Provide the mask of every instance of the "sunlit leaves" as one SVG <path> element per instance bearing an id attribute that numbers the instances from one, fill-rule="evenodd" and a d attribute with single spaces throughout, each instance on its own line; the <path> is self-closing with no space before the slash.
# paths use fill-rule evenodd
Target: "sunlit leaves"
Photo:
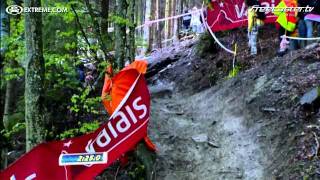
<path id="1" fill-rule="evenodd" d="M 58 134 L 58 138 L 64 140 L 64 139 L 73 137 L 85 134 L 92 132 L 98 128 L 99 126 L 99 125 L 98 121 L 95 121 L 91 122 L 87 122 L 83 123 L 79 122 L 78 124 L 79 128 L 73 128 L 65 131 L 59 135 Z"/>
<path id="2" fill-rule="evenodd" d="M 130 23 L 130 21 L 128 19 L 120 17 L 121 16 L 112 15 L 110 19 L 112 19 L 110 20 L 116 24 L 123 25 L 130 25 L 133 23 Z"/>
<path id="3" fill-rule="evenodd" d="M 98 114 L 97 107 L 101 102 L 101 98 L 99 97 L 89 97 L 90 90 L 91 89 L 87 88 L 81 93 L 83 94 L 77 95 L 78 94 L 73 95 L 71 99 L 72 105 L 70 108 L 71 111 L 77 113 L 81 111 L 87 113 Z"/>
<path id="4" fill-rule="evenodd" d="M 15 134 L 20 133 L 20 132 L 25 130 L 25 123 L 17 123 L 9 130 L 2 130 L 1 133 L 4 134 L 5 137 L 9 139 L 13 137 Z"/>
<path id="5" fill-rule="evenodd" d="M 6 81 L 8 81 L 14 79 L 19 79 L 19 78 L 24 76 L 24 69 L 22 67 L 18 67 L 12 68 L 14 67 L 5 66 L 4 71 L 4 75 L 5 75 L 4 77 Z"/>
<path id="6" fill-rule="evenodd" d="M 77 46 L 78 45 L 74 42 L 70 42 L 72 43 L 65 43 L 64 46 L 66 50 L 71 50 L 76 48 Z"/>
<path id="7" fill-rule="evenodd" d="M 228 78 L 232 78 L 237 76 L 241 69 L 241 67 L 239 66 L 235 66 L 229 73 Z"/>
<path id="8" fill-rule="evenodd" d="M 74 30 L 71 30 L 67 31 L 61 31 L 63 32 L 58 31 L 57 33 L 58 37 L 62 38 L 74 36 L 76 34 Z"/>
<path id="9" fill-rule="evenodd" d="M 6 81 L 14 79 L 18 79 L 24 76 L 24 71 L 23 67 L 24 63 L 26 48 L 25 50 L 24 33 L 24 16 L 19 17 L 21 18 L 11 18 L 10 21 L 10 31 L 9 36 L 7 36 L 1 39 L 1 43 L 3 43 L 2 45 L 4 46 L 6 50 L 4 56 L 5 56 L 4 67 L 4 80 Z"/>

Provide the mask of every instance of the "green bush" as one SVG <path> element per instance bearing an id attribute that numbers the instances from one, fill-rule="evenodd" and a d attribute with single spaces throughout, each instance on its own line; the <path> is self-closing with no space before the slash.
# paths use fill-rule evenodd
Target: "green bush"
<path id="1" fill-rule="evenodd" d="M 79 128 L 75 128 L 69 129 L 60 134 L 59 134 L 57 138 L 63 140 L 69 138 L 86 134 L 92 132 L 100 127 L 98 121 L 94 121 L 94 122 L 83 123 L 79 122 L 79 124 L 78 122 Z"/>
<path id="2" fill-rule="evenodd" d="M 228 78 L 232 78 L 237 76 L 237 75 L 240 71 L 241 70 L 240 66 L 235 66 L 229 73 Z"/>

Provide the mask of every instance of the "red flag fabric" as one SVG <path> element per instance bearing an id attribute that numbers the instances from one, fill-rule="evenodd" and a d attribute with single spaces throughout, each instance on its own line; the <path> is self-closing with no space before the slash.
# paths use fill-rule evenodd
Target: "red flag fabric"
<path id="1" fill-rule="evenodd" d="M 208 13 L 207 20 L 208 24 L 212 30 L 213 32 L 222 31 L 228 30 L 244 26 L 247 26 L 247 8 L 244 0 L 211 0 L 211 7 L 213 8 L 208 8 Z M 274 7 L 278 4 L 280 0 L 259 0 L 259 1 L 263 7 Z M 266 13 L 267 17 L 264 21 L 266 23 L 274 23 L 276 19 L 276 15 L 275 17 L 272 12 Z"/>
<path id="2" fill-rule="evenodd" d="M 131 84 L 135 81 L 135 77 L 128 77 L 125 72 L 126 70 L 133 69 L 137 70 L 140 74 L 145 74 L 147 69 L 147 61 L 143 60 L 137 60 L 132 63 L 126 67 L 121 70 L 115 77 L 111 78 L 110 75 L 112 75 L 112 69 L 111 67 L 107 68 L 105 77 L 104 84 L 101 96 L 103 105 L 109 114 L 111 115 L 118 106 L 127 92 L 130 88 Z M 122 77 L 125 76 L 127 77 Z"/>
<path id="3" fill-rule="evenodd" d="M 57 141 L 41 144 L 37 146 L 29 152 L 24 155 L 6 169 L 0 173 L 0 179 L 3 180 L 37 179 L 42 180 L 60 180 L 69 179 L 84 180 L 93 179 L 113 162 L 126 152 L 131 149 L 140 141 L 147 136 L 147 126 L 150 115 L 150 95 L 144 77 L 136 69 L 129 69 L 122 74 L 120 78 L 135 78 L 130 88 L 110 118 L 108 122 L 104 123 L 101 127 L 92 133 L 78 137 L 72 138 L 62 141 Z M 107 164 L 86 165 L 60 166 L 58 161 L 60 154 L 77 153 L 87 153 L 100 152 L 107 152 Z"/>

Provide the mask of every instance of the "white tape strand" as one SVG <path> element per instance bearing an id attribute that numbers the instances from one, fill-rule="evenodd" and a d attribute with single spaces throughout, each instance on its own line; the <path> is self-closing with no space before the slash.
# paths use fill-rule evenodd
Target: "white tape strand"
<path id="1" fill-rule="evenodd" d="M 203 21 L 206 28 L 217 43 L 218 45 L 226 51 L 232 54 L 235 54 L 235 52 L 225 47 L 218 39 L 215 35 L 212 30 L 208 24 L 206 20 Z M 202 19 L 206 19 L 204 17 L 203 11 L 202 10 L 201 15 Z"/>
<path id="2" fill-rule="evenodd" d="M 286 38 L 296 40 L 302 40 L 309 41 L 316 40 L 320 40 L 320 37 L 309 38 L 295 37 L 293 37 L 284 35 L 280 37 L 282 38 Z"/>
<path id="3" fill-rule="evenodd" d="M 174 19 L 176 19 L 187 15 L 191 15 L 195 13 L 200 12 L 203 10 L 201 9 L 197 10 L 191 12 L 178 15 L 175 16 L 167 17 L 159 19 L 148 21 L 144 24 L 137 26 L 136 29 L 139 29 L 145 26 L 149 26 L 155 23 L 156 23 L 169 20 Z"/>
<path id="4" fill-rule="evenodd" d="M 148 21 L 144 24 L 137 26 L 136 29 L 139 29 L 145 26 L 150 26 L 152 24 L 173 19 L 179 18 L 187 15 L 191 15 L 197 12 L 200 12 L 202 18 L 204 23 L 203 23 L 205 27 L 206 28 L 217 43 L 218 45 L 226 51 L 232 54 L 235 54 L 235 52 L 227 48 L 220 42 L 211 29 L 204 17 L 203 10 L 205 9 L 202 4 L 202 8 L 198 10 L 191 12 L 178 15 L 164 18 L 150 21 Z"/>

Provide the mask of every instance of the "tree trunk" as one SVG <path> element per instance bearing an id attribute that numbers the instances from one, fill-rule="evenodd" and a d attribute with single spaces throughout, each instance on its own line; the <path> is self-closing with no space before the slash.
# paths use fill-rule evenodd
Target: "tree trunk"
<path id="1" fill-rule="evenodd" d="M 135 50 L 136 52 L 135 43 L 135 26 L 136 28 L 135 19 L 135 1 L 131 0 L 128 0 L 128 10 L 127 15 L 128 19 L 131 24 L 129 26 L 129 32 L 127 42 L 128 49 L 127 58 L 131 62 L 133 62 L 135 58 Z"/>
<path id="2" fill-rule="evenodd" d="M 120 69 L 124 67 L 124 65 L 126 54 L 125 48 L 126 46 L 126 24 L 120 23 L 116 23 L 115 26 L 115 50 L 116 68 Z M 126 0 L 117 0 L 116 3 L 117 3 L 116 8 L 116 12 L 118 17 L 125 19 L 126 17 L 127 4 Z"/>
<path id="3" fill-rule="evenodd" d="M 158 37 L 159 35 L 158 39 L 159 38 L 158 42 L 161 48 L 163 47 L 162 40 L 165 39 L 165 30 L 164 32 L 166 22 L 160 22 L 159 24 L 159 28 L 158 33 L 159 33 Z M 165 16 L 166 11 L 165 10 L 166 4 L 166 0 L 158 0 L 160 1 L 159 4 L 160 2 L 159 7 L 159 12 L 160 18 L 164 18 Z"/>
<path id="4" fill-rule="evenodd" d="M 5 52 L 7 49 L 7 45 L 4 43 L 0 43 L 0 50 L 1 48 L 0 57 L 0 92 L 0 107 L 4 107 L 3 106 L 4 103 L 5 105 L 4 111 L 2 111 L 3 109 L 1 108 L 0 113 L 0 117 L 3 117 L 3 121 L 0 122 L 0 131 L 4 129 L 5 126 L 3 122 L 7 113 L 5 112 L 9 110 L 8 105 L 6 108 L 7 102 L 6 100 L 2 101 L 8 96 L 3 97 L 2 86 L 2 76 L 2 71 L 4 63 Z M 6 0 L 2 0 L 0 6 L 1 4 L 0 11 L 0 18 L 1 23 L 0 32 L 0 39 L 2 39 L 9 35 L 10 29 L 10 20 L 8 15 L 5 11 L 7 4 Z M 0 156 L 0 169 L 3 169 L 7 167 L 7 149 L 5 141 L 5 139 L 2 135 L 2 133 L 0 133 L 0 145 L 1 149 Z M 6 88 L 7 90 L 8 88 L 8 83 Z M 13 87 L 11 86 L 9 86 L 9 87 Z M 5 92 L 8 93 L 8 91 Z"/>
<path id="5" fill-rule="evenodd" d="M 153 47 L 154 39 L 155 30 L 155 26 L 153 23 L 149 28 L 149 40 L 147 52 L 148 52 L 152 51 Z M 156 1 L 157 0 L 151 0 L 150 15 L 150 20 L 154 20 L 155 18 Z"/>
<path id="6" fill-rule="evenodd" d="M 186 0 L 179 0 L 179 14 L 183 14 L 184 12 L 184 6 L 183 8 L 184 5 L 184 1 Z M 180 37 L 179 34 L 180 34 L 180 30 L 182 29 L 182 18 L 179 18 L 178 22 L 177 33 L 176 31 L 179 40 Z"/>
<path id="7" fill-rule="evenodd" d="M 104 44 L 106 49 L 103 51 L 108 51 L 112 47 L 108 46 L 108 41 L 111 41 L 111 39 L 109 35 L 108 29 L 109 25 L 108 26 L 109 11 L 109 7 L 110 3 L 109 0 L 100 0 L 100 6 L 101 10 L 100 15 L 100 29 L 101 39 L 103 42 L 103 46 Z"/>
<path id="8" fill-rule="evenodd" d="M 169 39 L 170 34 L 169 31 L 170 21 L 165 21 L 165 27 L 164 34 L 165 32 L 164 39 L 165 40 Z M 165 17 L 169 17 L 170 15 L 170 0 L 164 0 L 166 1 L 165 10 Z M 166 45 L 168 43 L 165 43 L 165 47 Z"/>
<path id="9" fill-rule="evenodd" d="M 143 5 L 142 0 L 136 0 L 135 5 L 135 21 L 136 25 L 141 25 L 143 21 Z M 139 28 L 137 31 L 136 36 L 137 34 L 137 38 L 138 37 L 142 36 L 142 28 Z"/>
<path id="10" fill-rule="evenodd" d="M 162 48 L 161 37 L 161 26 L 160 28 L 161 22 L 158 22 L 157 25 L 156 41 L 156 47 L 160 49 Z M 157 15 L 156 14 L 157 19 L 160 19 L 161 17 L 161 0 L 157 0 L 157 5 L 156 9 Z"/>
<path id="11" fill-rule="evenodd" d="M 0 40 L 3 39 L 9 35 L 10 29 L 10 20 L 8 15 L 5 10 L 7 6 L 6 0 L 4 0 L 0 2 L 0 22 L 1 20 L 0 27 Z M 7 48 L 7 45 L 4 43 L 0 43 L 0 72 L 1 70 L 0 76 L 0 80 L 2 79 L 2 71 L 4 64 L 5 53 Z M 0 95 L 1 106 L 0 107 L 2 107 L 3 107 L 3 102 L 4 96 L 3 98 L 4 93 L 2 92 L 0 94 Z M 0 117 L 3 117 L 3 109 L 1 108 L 0 110 Z M 3 83 L 1 80 L 0 82 L 1 88 Z M 2 121 L 0 124 L 0 127 L 3 126 Z M 1 91 L 3 90 L 0 88 Z"/>
<path id="12" fill-rule="evenodd" d="M 145 0 L 145 6 L 144 10 L 145 8 L 144 15 L 145 17 L 143 22 L 145 22 L 150 21 L 151 7 L 151 0 Z M 149 41 L 150 27 L 148 26 L 144 26 L 144 30 L 143 37 L 144 42 L 146 42 L 147 46 L 147 47 L 143 49 L 144 53 L 148 52 L 149 46 L 150 45 Z"/>
<path id="13" fill-rule="evenodd" d="M 172 34 L 173 22 L 172 24 L 173 20 L 171 19 L 167 22 L 169 23 L 168 26 L 168 38 L 166 39 L 170 39 L 172 38 Z M 169 10 L 168 8 L 169 13 L 168 15 L 170 18 L 173 14 L 173 0 L 169 0 Z M 168 43 L 170 43 L 169 41 Z"/>
<path id="14" fill-rule="evenodd" d="M 14 104 L 15 98 L 14 100 L 15 95 L 14 91 L 15 87 L 15 79 L 11 79 L 6 82 L 6 90 L 4 103 L 4 107 L 3 122 L 4 128 L 8 130 L 10 122 L 9 121 L 9 116 L 12 115 L 14 108 Z M 11 68 L 15 66 L 13 63 L 14 63 L 14 60 L 13 60 L 8 64 L 9 68 Z"/>
<path id="15" fill-rule="evenodd" d="M 93 29 L 96 36 L 98 40 L 99 45 L 102 50 L 104 54 L 105 58 L 107 58 L 108 54 L 107 55 L 107 50 L 104 39 L 103 38 L 100 30 L 102 29 L 99 26 L 98 20 L 96 18 L 91 5 L 89 1 L 90 0 L 86 0 L 84 1 L 89 12 L 89 14 L 91 18 L 93 25 Z"/>
<path id="16" fill-rule="evenodd" d="M 161 43 L 163 48 L 163 42 L 162 44 L 163 39 L 166 39 L 166 26 L 167 22 L 162 22 L 160 23 L 161 35 Z M 162 18 L 166 17 L 166 7 L 167 3 L 165 2 L 168 0 L 161 0 L 161 16 Z"/>
<path id="17" fill-rule="evenodd" d="M 101 10 L 100 15 L 101 16 L 100 21 L 100 33 L 102 37 L 103 44 L 107 44 L 107 40 L 111 40 L 109 36 L 108 29 L 108 24 L 109 8 L 109 0 L 100 0 L 100 6 Z M 109 47 L 104 47 L 107 48 Z"/>
<path id="18" fill-rule="evenodd" d="M 177 34 L 178 22 L 179 19 L 174 19 L 172 22 L 173 26 L 172 24 L 172 33 L 173 41 L 176 41 L 178 38 Z M 178 0 L 173 0 L 173 2 L 172 15 L 175 16 L 177 14 L 179 6 Z"/>
<path id="19" fill-rule="evenodd" d="M 28 151 L 38 144 L 45 140 L 44 98 L 44 76 L 45 70 L 43 54 L 42 29 L 42 13 L 25 13 L 25 33 L 27 54 L 26 61 L 25 84 L 25 110 L 26 132 L 26 150 Z M 29 7 L 41 7 L 41 0 L 24 0 L 24 6 Z"/>

